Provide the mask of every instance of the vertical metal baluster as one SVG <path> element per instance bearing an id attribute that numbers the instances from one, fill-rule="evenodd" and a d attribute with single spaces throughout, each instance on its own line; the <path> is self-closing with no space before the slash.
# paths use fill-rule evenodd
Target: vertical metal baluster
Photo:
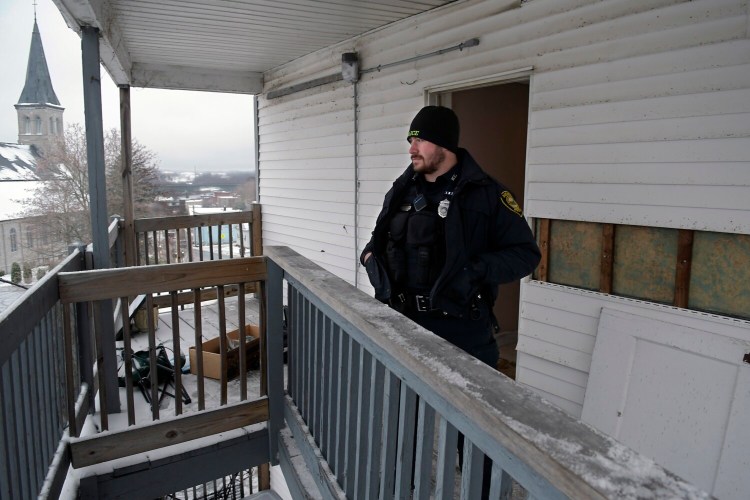
<path id="1" fill-rule="evenodd" d="M 454 498 L 454 491 L 457 451 L 458 433 L 455 427 L 451 424 L 445 418 L 441 418 L 439 424 L 438 451 L 438 455 L 436 475 L 436 484 L 435 499 L 450 499 Z"/>
<path id="2" fill-rule="evenodd" d="M 415 458 L 416 462 L 414 483 L 415 489 L 413 497 L 416 500 L 425 500 L 429 499 L 431 484 L 432 458 L 435 418 L 435 410 L 427 404 L 421 397 L 419 400 L 419 409 L 417 433 L 416 454 Z"/>

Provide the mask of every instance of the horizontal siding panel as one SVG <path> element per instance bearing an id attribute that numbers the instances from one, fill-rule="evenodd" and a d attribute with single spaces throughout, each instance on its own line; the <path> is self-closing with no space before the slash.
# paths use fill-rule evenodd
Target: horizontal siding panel
<path id="1" fill-rule="evenodd" d="M 374 192 L 360 192 L 359 198 L 359 202 L 364 205 L 374 206 L 381 207 L 383 203 L 386 190 L 377 190 Z"/>
<path id="2" fill-rule="evenodd" d="M 674 74 L 640 77 L 635 77 L 625 81 L 599 83 L 545 92 L 538 92 L 532 87 L 531 107 L 533 111 L 553 108 L 584 105 L 604 102 L 643 99 L 684 94 L 693 94 L 718 90 L 742 89 L 750 87 L 750 65 L 740 65 L 718 69 L 710 68 Z"/>
<path id="3" fill-rule="evenodd" d="M 680 184 L 691 186 L 750 186 L 750 161 L 737 162 L 671 163 L 667 165 L 661 163 L 632 163 L 622 164 L 610 163 L 588 164 L 562 164 L 532 165 L 527 170 L 527 179 L 530 183 L 543 182 L 564 182 L 586 184 L 631 184 L 634 178 L 639 180 L 639 184 L 675 184 L 678 179 Z"/>
<path id="4" fill-rule="evenodd" d="M 750 234 L 750 219 L 745 211 L 715 209 L 711 208 L 662 207 L 647 206 L 567 202 L 527 199 L 525 200 L 524 211 L 527 216 L 556 219 L 560 219 L 671 228 L 678 228 L 733 233 Z"/>
<path id="5" fill-rule="evenodd" d="M 557 343 L 586 352 L 591 352 L 593 337 L 598 325 L 598 317 L 593 317 L 565 308 L 555 308 L 548 305 L 540 305 L 526 301 L 521 308 L 521 318 L 534 322 L 552 325 L 561 330 L 567 330 L 567 332 L 560 334 L 561 340 Z"/>
<path id="6" fill-rule="evenodd" d="M 571 107 L 535 111 L 531 116 L 534 131 L 551 128 L 573 125 L 583 125 L 618 122 L 645 121 L 659 119 L 706 116 L 750 112 L 750 87 L 726 91 L 718 91 L 627 101 L 611 102 Z"/>
<path id="7" fill-rule="evenodd" d="M 272 214 L 268 213 L 267 217 L 264 213 L 264 222 L 277 226 L 282 226 L 290 229 L 297 236 L 301 237 L 312 238 L 317 234 L 322 237 L 321 241 L 330 242 L 329 238 L 337 238 L 340 243 L 347 243 L 353 232 L 347 225 L 334 223 L 323 220 L 318 220 L 311 218 L 305 218 Z M 306 215 L 303 211 L 297 215 Z"/>
<path id="8" fill-rule="evenodd" d="M 266 150 L 271 151 L 275 148 L 283 149 L 285 144 L 293 141 L 297 149 L 300 144 L 308 144 L 308 147 L 320 147 L 321 141 L 335 139 L 339 139 L 343 141 L 351 142 L 353 135 L 353 122 L 341 121 L 332 125 L 324 126 L 316 126 L 312 124 L 304 126 L 296 122 L 296 127 L 288 130 L 271 134 L 264 134 L 263 138 L 259 143 Z"/>
<path id="9" fill-rule="evenodd" d="M 659 119 L 587 125 L 572 125 L 550 129 L 533 130 L 529 139 L 530 147 L 539 147 L 590 144 L 604 144 L 616 141 L 620 143 L 725 138 L 750 137 L 750 113 L 735 113 L 720 115 L 680 118 Z"/>
<path id="10" fill-rule="evenodd" d="M 379 151 L 384 155 L 401 155 L 401 158 L 408 150 L 408 145 L 403 141 L 392 142 L 385 142 L 377 144 L 359 144 L 358 149 L 363 156 L 376 156 Z"/>
<path id="11" fill-rule="evenodd" d="M 523 383 L 550 394 L 555 394 L 556 396 L 578 405 L 583 403 L 585 392 L 585 388 L 570 384 L 554 376 L 551 376 L 544 373 L 533 370 L 527 364 L 523 371 Z"/>
<path id="12" fill-rule="evenodd" d="M 531 338 L 551 344 L 551 349 L 555 346 L 560 347 L 588 355 L 592 353 L 595 340 L 595 336 L 576 330 L 585 329 L 587 325 L 571 326 L 575 329 L 569 329 L 558 325 L 556 320 L 548 322 L 532 319 L 522 316 L 519 321 L 523 324 L 523 330 L 526 337 Z M 555 311 L 550 314 L 556 313 L 563 317 L 562 311 Z"/>
<path id="13" fill-rule="evenodd" d="M 294 149 L 278 151 L 264 151 L 262 145 L 259 152 L 261 161 L 270 160 L 299 160 L 312 158 L 316 159 L 327 158 L 352 158 L 354 150 L 352 144 L 306 149 Z M 293 142 L 291 142 L 290 147 L 294 147 Z"/>
<path id="14" fill-rule="evenodd" d="M 326 192 L 330 193 L 347 192 L 351 191 L 353 187 L 351 180 L 321 180 L 278 178 L 269 178 L 261 177 L 261 190 L 265 188 L 282 188 L 314 191 L 320 193 Z"/>
<path id="15" fill-rule="evenodd" d="M 340 233 L 336 234 L 333 232 L 325 232 L 323 239 L 322 231 L 310 228 L 317 226 L 313 221 L 308 221 L 307 227 L 301 227 L 293 220 L 288 220 L 288 218 L 280 218 L 269 215 L 269 234 L 275 231 L 281 233 L 287 232 L 296 239 L 303 240 L 310 242 L 316 242 L 316 246 L 325 244 L 330 245 L 340 245 L 345 247 L 353 245 L 353 238 L 349 235 Z M 324 228 L 329 229 L 324 224 L 319 224 Z M 266 221 L 264 219 L 264 226 Z"/>
<path id="16" fill-rule="evenodd" d="M 582 315 L 599 318 L 602 307 L 608 307 L 624 312 L 629 312 L 661 321 L 699 330 L 712 331 L 724 336 L 745 341 L 750 340 L 750 321 L 726 317 L 708 313 L 686 310 L 671 306 L 634 299 L 604 294 L 561 285 L 551 284 L 532 280 L 524 284 L 524 300 L 539 305 L 545 305 L 558 309 L 562 307 Z M 595 329 L 590 335 L 596 335 Z"/>
<path id="17" fill-rule="evenodd" d="M 285 218 L 287 217 L 291 219 L 295 218 L 304 220 L 321 221 L 340 227 L 344 227 L 351 228 L 353 224 L 353 206 L 350 206 L 348 211 L 344 212 L 320 211 L 309 209 L 272 206 L 267 206 L 267 214 Z"/>
<path id="18" fill-rule="evenodd" d="M 582 413 L 582 404 L 577 404 L 553 394 L 543 390 L 525 382 L 526 374 L 525 363 L 534 356 L 532 356 L 519 353 L 517 373 L 516 381 L 522 385 L 531 389 L 548 402 L 562 409 L 575 418 L 579 418 Z"/>
<path id="19" fill-rule="evenodd" d="M 343 279 L 351 284 L 353 281 L 355 273 L 351 265 L 347 267 L 345 261 L 342 259 L 335 260 L 342 265 L 326 262 L 324 259 L 326 254 L 308 250 L 302 247 L 294 246 L 295 250 L 304 257 L 310 260 L 324 269 Z M 275 240 L 272 233 L 268 238 L 264 238 L 264 245 L 271 246 L 292 246 L 291 242 L 286 244 L 283 241 Z"/>
<path id="20" fill-rule="evenodd" d="M 346 203 L 333 200 L 322 201 L 318 200 L 312 205 L 309 201 L 293 197 L 291 198 L 275 197 L 268 195 L 264 197 L 264 202 L 263 207 L 264 211 L 270 207 L 287 208 L 296 209 L 305 211 L 313 209 L 323 213 L 347 213 L 351 216 L 354 212 L 353 207 L 353 203 Z"/>
<path id="21" fill-rule="evenodd" d="M 541 72 L 534 82 L 534 89 L 539 93 L 574 88 L 599 83 L 630 80 L 636 75 L 643 77 L 676 74 L 707 69 L 746 65 L 750 62 L 750 41 L 745 38 L 745 21 L 737 11 L 744 9 L 735 5 L 731 8 L 734 16 L 709 23 L 695 24 L 664 31 L 658 31 L 645 36 L 630 32 L 627 38 L 612 42 L 612 33 L 607 44 L 614 46 L 628 46 L 632 52 L 633 44 L 641 44 L 648 49 L 645 55 L 643 49 L 634 55 L 615 58 L 609 48 L 597 45 L 574 49 L 595 51 L 600 54 L 598 61 L 590 64 L 578 64 L 570 68 Z M 669 40 L 672 45 L 676 40 L 684 39 L 677 47 L 660 46 L 653 38 Z M 602 62 L 601 54 L 608 54 Z M 716 15 L 720 11 L 711 11 Z"/>
<path id="22" fill-rule="evenodd" d="M 556 183 L 532 182 L 528 184 L 526 200 L 540 200 L 585 203 L 632 205 L 659 207 L 684 207 L 750 211 L 750 186 L 702 186 L 658 185 L 608 184 Z"/>
<path id="23" fill-rule="evenodd" d="M 283 170 L 277 169 L 264 172 L 263 179 L 266 181 L 280 179 L 312 180 L 331 181 L 348 181 L 353 182 L 354 176 L 353 163 L 351 160 L 349 164 L 349 169 L 341 168 L 330 168 L 314 170 L 312 169 L 294 169 L 290 168 Z"/>
<path id="24" fill-rule="evenodd" d="M 296 248 L 304 249 L 305 251 L 315 255 L 316 261 L 328 264 L 334 264 L 340 267 L 346 268 L 353 255 L 353 251 L 350 247 L 346 247 L 339 245 L 335 245 L 324 242 L 296 238 L 288 234 L 276 231 L 270 231 L 267 236 L 271 237 L 280 245 L 288 246 L 294 244 Z"/>
<path id="25" fill-rule="evenodd" d="M 519 335 L 517 347 L 517 351 L 532 355 L 555 363 L 588 373 L 591 363 L 591 354 L 587 354 L 576 350 L 553 344 L 548 342 L 524 335 Z"/>
<path id="26" fill-rule="evenodd" d="M 557 378 L 569 384 L 585 389 L 588 382 L 588 375 L 584 372 L 543 360 L 543 359 L 530 356 L 527 356 L 527 360 L 523 365 L 533 371 Z"/>
<path id="27" fill-rule="evenodd" d="M 599 301 L 602 294 L 594 292 L 588 293 L 571 293 L 572 288 L 564 286 L 552 285 L 532 280 L 524 284 L 524 301 L 533 304 L 549 307 L 556 310 L 567 310 L 583 316 L 596 319 L 598 325 L 598 320 L 600 313 L 601 305 Z M 596 335 L 596 327 L 587 332 L 592 336 Z"/>
<path id="28" fill-rule="evenodd" d="M 291 160 L 287 159 L 281 160 L 269 160 L 267 159 L 263 161 L 263 167 L 262 176 L 273 175 L 273 172 L 292 170 L 300 170 L 323 171 L 329 170 L 352 169 L 354 162 L 353 157 L 339 157 L 337 158 L 306 158 Z"/>
<path id="29" fill-rule="evenodd" d="M 353 114 L 352 107 L 352 93 L 351 84 L 339 81 L 292 94 L 272 100 L 259 99 L 258 119 L 261 126 L 274 125 L 290 121 L 298 116 L 302 118 L 318 116 L 328 114 L 335 114 L 347 110 Z M 340 58 L 339 64 L 331 73 L 336 73 L 340 71 Z M 332 99 L 323 98 L 327 93 Z"/>
<path id="30" fill-rule="evenodd" d="M 750 138 L 727 138 L 720 139 L 662 141 L 630 143 L 591 144 L 586 145 L 537 147 L 530 149 L 528 164 L 577 163 L 620 163 L 661 162 L 665 163 L 682 162 L 747 162 L 750 152 Z"/>
<path id="31" fill-rule="evenodd" d="M 382 169 L 370 168 L 366 169 L 360 172 L 359 179 L 361 182 L 370 181 L 377 181 L 373 184 L 378 186 L 382 184 L 385 188 L 387 190 L 395 179 L 402 174 L 409 162 L 408 157 L 404 155 L 404 160 L 402 163 L 403 167 L 389 168 L 380 168 Z M 360 166 L 363 160 L 368 160 L 368 164 L 377 165 L 377 157 L 369 157 L 360 159 Z M 384 195 L 386 191 L 382 191 Z"/>
<path id="32" fill-rule="evenodd" d="M 308 131 L 311 133 L 318 132 L 325 135 L 342 126 L 347 133 L 353 125 L 353 112 L 350 106 L 343 109 L 337 109 L 333 111 L 306 116 L 295 117 L 292 110 L 289 112 L 284 121 L 278 121 L 274 123 L 262 123 L 263 133 L 261 141 L 273 142 L 277 140 L 283 140 L 288 139 L 290 132 Z M 325 116 L 326 121 L 331 123 L 328 125 L 321 126 L 321 116 Z M 271 115 L 281 120 L 282 114 Z M 344 127 L 351 127 L 348 130 Z"/>
<path id="33" fill-rule="evenodd" d="M 340 202 L 354 204 L 354 195 L 353 191 L 345 192 L 326 193 L 321 193 L 320 191 L 301 189 L 290 189 L 282 187 L 278 188 L 270 187 L 262 188 L 262 197 L 267 193 L 270 197 L 285 198 L 291 198 L 303 200 L 308 200 L 312 202 L 328 199 L 334 199 Z"/>

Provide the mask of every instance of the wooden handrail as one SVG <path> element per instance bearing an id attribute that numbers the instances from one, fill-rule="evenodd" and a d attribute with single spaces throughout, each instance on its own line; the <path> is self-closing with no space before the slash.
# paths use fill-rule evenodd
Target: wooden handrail
<path id="1" fill-rule="evenodd" d="M 248 223 L 254 223 L 254 212 L 252 211 L 230 212 L 225 212 L 206 214 L 135 219 L 134 224 L 134 228 L 137 233 L 170 229 L 180 229 L 207 226 Z"/>
<path id="2" fill-rule="evenodd" d="M 214 261 L 173 264 L 165 264 L 139 267 L 85 271 L 73 273 L 60 273 L 59 278 L 60 300 L 64 303 L 78 302 L 107 299 L 151 293 L 185 290 L 209 286 L 236 284 L 242 282 L 262 281 L 266 279 L 266 265 L 264 257 L 244 258 Z"/>

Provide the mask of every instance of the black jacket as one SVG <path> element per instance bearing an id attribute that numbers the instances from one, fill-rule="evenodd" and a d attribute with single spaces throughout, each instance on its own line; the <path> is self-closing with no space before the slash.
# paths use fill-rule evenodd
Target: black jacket
<path id="1" fill-rule="evenodd" d="M 430 293 L 432 306 L 455 316 L 462 317 L 466 315 L 473 299 L 480 292 L 493 303 L 496 298 L 498 285 L 519 279 L 531 273 L 539 262 L 541 255 L 530 228 L 508 189 L 485 173 L 466 150 L 460 149 L 457 156 L 461 167 L 461 173 L 445 223 L 446 263 Z M 409 165 L 385 196 L 383 207 L 377 219 L 370 242 L 366 245 L 360 257 L 361 263 L 367 253 L 372 251 L 374 258 L 367 261 L 366 268 L 377 299 L 386 302 L 392 300 L 391 280 L 383 264 L 388 235 L 388 223 L 415 178 L 413 166 Z"/>

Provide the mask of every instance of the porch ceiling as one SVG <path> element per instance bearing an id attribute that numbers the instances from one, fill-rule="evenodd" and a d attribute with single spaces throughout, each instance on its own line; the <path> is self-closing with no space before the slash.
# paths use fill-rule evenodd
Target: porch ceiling
<path id="1" fill-rule="evenodd" d="M 169 88 L 247 93 L 260 93 L 262 89 L 262 73 L 314 51 L 399 20 L 447 3 L 453 0 L 53 0 L 71 29 L 80 32 L 80 26 L 93 26 L 101 31 L 100 52 L 101 61 L 117 85 L 156 88 Z"/>

